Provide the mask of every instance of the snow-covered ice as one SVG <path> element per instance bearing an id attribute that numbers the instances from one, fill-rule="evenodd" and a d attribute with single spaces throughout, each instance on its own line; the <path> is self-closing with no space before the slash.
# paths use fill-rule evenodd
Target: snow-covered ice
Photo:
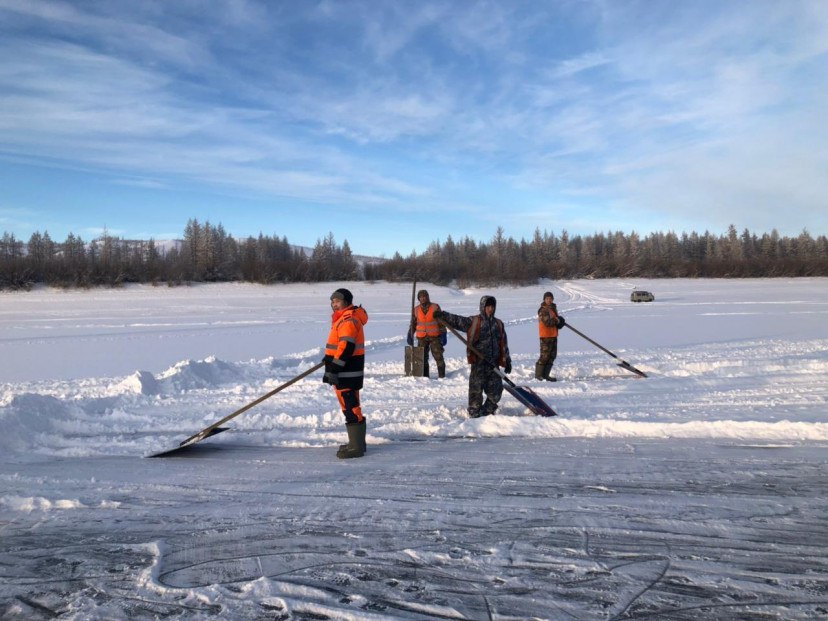
<path id="1" fill-rule="evenodd" d="M 449 336 L 446 380 L 404 377 L 403 350 L 411 297 L 411 284 L 332 283 L 272 286 L 229 284 L 173 288 L 136 286 L 119 290 L 0 292 L 0 617 L 12 619 L 230 618 L 247 619 L 816 619 L 828 617 L 828 418 L 828 278 L 736 280 L 588 280 L 549 282 L 528 288 L 462 289 L 424 285 L 445 310 L 472 315 L 482 293 L 493 293 L 508 330 L 516 383 L 532 387 L 560 413 L 558 418 L 534 418 L 505 391 L 497 416 L 480 419 L 466 417 L 468 369 L 461 344 Z M 368 310 L 367 379 L 362 401 L 368 420 L 368 456 L 337 461 L 334 448 L 345 439 L 343 421 L 330 388 L 315 373 L 228 423 L 232 429 L 169 459 L 149 459 L 319 362 L 329 324 L 328 294 L 344 284 Z M 566 328 L 561 333 L 555 385 L 532 379 L 538 346 L 535 313 L 544 290 L 552 290 L 566 321 L 650 376 L 643 380 L 617 366 L 615 360 Z M 628 298 L 634 286 L 655 292 L 655 303 L 633 304 Z"/>

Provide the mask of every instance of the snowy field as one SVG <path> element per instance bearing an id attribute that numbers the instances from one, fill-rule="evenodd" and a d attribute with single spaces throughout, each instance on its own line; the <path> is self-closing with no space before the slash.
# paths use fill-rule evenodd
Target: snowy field
<path id="1" fill-rule="evenodd" d="M 355 283 L 271 286 L 232 284 L 174 288 L 133 286 L 117 291 L 0 293 L 0 614 L 3 619 L 549 619 L 559 620 L 676 619 L 828 619 L 828 279 L 692 280 L 618 280 L 549 282 L 536 287 L 463 290 L 424 285 L 446 311 L 472 315 L 483 292 L 494 294 L 509 334 L 516 383 L 534 388 L 560 415 L 554 419 L 533 417 L 505 391 L 496 417 L 466 418 L 468 369 L 461 343 L 449 336 L 446 380 L 403 377 L 403 357 L 412 286 Z M 367 309 L 367 377 L 362 403 L 368 422 L 368 454 L 363 459 L 337 460 L 334 451 L 347 438 L 333 394 L 317 372 L 228 423 L 231 429 L 172 458 L 149 459 L 319 362 L 330 322 L 328 295 L 344 284 Z M 538 346 L 535 311 L 548 288 L 569 323 L 650 376 L 644 380 L 616 366 L 615 360 L 566 328 L 560 336 L 555 385 L 532 379 Z M 655 292 L 655 303 L 633 304 L 628 297 L 634 285 Z"/>

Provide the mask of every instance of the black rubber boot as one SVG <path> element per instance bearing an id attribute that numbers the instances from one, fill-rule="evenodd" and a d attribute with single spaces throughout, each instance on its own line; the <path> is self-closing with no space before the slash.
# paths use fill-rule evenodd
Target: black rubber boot
<path id="1" fill-rule="evenodd" d="M 445 378 L 445 367 L 443 364 L 442 366 L 438 366 L 438 378 Z"/>
<path id="2" fill-rule="evenodd" d="M 360 423 L 345 424 L 348 435 L 348 444 L 342 445 L 337 453 L 337 457 L 341 459 L 355 458 L 364 456 L 366 449 L 366 444 L 365 440 L 366 432 L 366 424 L 364 420 Z"/>
<path id="3" fill-rule="evenodd" d="M 546 379 L 545 375 L 547 370 L 545 365 L 541 363 L 536 363 L 535 368 L 535 379 L 542 380 Z"/>
<path id="4" fill-rule="evenodd" d="M 349 446 L 349 444 L 341 444 L 339 447 L 338 453 L 346 450 Z M 367 444 L 366 446 L 364 439 L 364 435 L 363 438 L 363 442 L 362 447 L 363 453 L 367 453 Z"/>
<path id="5" fill-rule="evenodd" d="M 558 381 L 556 377 L 550 375 L 552 368 L 553 364 L 549 364 L 544 367 L 543 372 L 543 379 L 552 382 Z"/>
<path id="6" fill-rule="evenodd" d="M 492 402 L 487 399 L 481 408 L 480 412 L 480 416 L 489 416 L 494 414 L 498 408 L 497 404 Z"/>

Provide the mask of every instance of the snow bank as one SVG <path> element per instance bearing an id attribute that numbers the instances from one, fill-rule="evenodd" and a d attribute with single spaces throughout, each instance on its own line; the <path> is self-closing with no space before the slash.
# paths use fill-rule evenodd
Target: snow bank
<path id="1" fill-rule="evenodd" d="M 242 374 L 237 365 L 220 360 L 212 356 L 202 360 L 187 360 L 180 362 L 173 367 L 160 374 L 157 383 L 167 390 L 180 392 L 217 386 L 223 384 L 238 382 L 242 378 Z"/>
<path id="2" fill-rule="evenodd" d="M 158 394 L 161 390 L 161 386 L 152 373 L 145 371 L 136 371 L 135 373 L 114 386 L 116 394 L 121 392 L 126 393 L 132 393 L 144 395 L 153 395 Z"/>

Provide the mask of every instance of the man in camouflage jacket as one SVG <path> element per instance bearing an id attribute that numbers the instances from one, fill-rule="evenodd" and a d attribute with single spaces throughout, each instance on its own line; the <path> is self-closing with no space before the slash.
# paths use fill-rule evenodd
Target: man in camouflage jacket
<path id="1" fill-rule="evenodd" d="M 443 311 L 435 312 L 434 316 L 453 328 L 467 332 L 467 342 L 483 355 L 482 359 L 469 349 L 468 357 L 471 367 L 469 382 L 468 413 L 470 417 L 474 418 L 493 414 L 496 410 L 503 391 L 503 381 L 496 368 L 503 367 L 506 374 L 510 373 L 512 369 L 507 337 L 503 322 L 495 317 L 496 300 L 493 296 L 485 295 L 480 300 L 480 314 L 468 317 L 460 316 Z M 486 397 L 485 403 L 483 398 L 484 392 Z"/>
<path id="2" fill-rule="evenodd" d="M 557 381 L 555 377 L 550 375 L 552 367 L 557 356 L 557 350 L 558 330 L 566 324 L 563 316 L 558 315 L 552 292 L 546 291 L 543 296 L 543 301 L 537 313 L 540 343 L 540 355 L 535 367 L 535 378 L 540 380 Z"/>

